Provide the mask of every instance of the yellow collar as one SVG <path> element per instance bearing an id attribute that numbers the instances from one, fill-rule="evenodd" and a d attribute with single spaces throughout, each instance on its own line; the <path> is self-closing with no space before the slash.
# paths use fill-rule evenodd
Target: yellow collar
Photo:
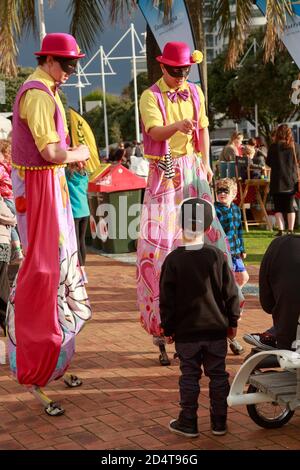
<path id="1" fill-rule="evenodd" d="M 159 87 L 162 93 L 170 91 L 172 92 L 176 90 L 174 88 L 170 88 L 166 83 L 163 77 L 162 77 L 158 80 L 157 84 Z M 176 89 L 177 90 L 184 90 L 189 89 L 187 81 L 186 81 L 181 85 L 182 86 Z"/>
<path id="2" fill-rule="evenodd" d="M 56 83 L 54 79 L 46 72 L 39 66 L 38 66 L 34 72 L 31 77 L 31 80 L 35 80 L 36 79 L 40 81 L 44 84 L 54 93 L 56 92 Z"/>

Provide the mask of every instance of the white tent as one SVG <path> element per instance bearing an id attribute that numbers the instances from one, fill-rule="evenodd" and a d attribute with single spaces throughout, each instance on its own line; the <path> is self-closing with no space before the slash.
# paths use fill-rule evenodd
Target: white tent
<path id="1" fill-rule="evenodd" d="M 0 139 L 6 139 L 8 135 L 11 131 L 12 129 L 12 125 L 11 121 L 4 116 L 0 114 Z"/>

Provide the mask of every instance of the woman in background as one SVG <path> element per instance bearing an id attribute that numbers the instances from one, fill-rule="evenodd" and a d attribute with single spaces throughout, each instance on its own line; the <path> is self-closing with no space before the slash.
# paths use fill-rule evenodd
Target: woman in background
<path id="1" fill-rule="evenodd" d="M 242 148 L 243 134 L 235 131 L 231 136 L 229 141 L 228 143 L 223 149 L 220 156 L 220 161 L 235 161 L 236 157 L 238 157 L 242 156 Z"/>
<path id="2" fill-rule="evenodd" d="M 271 168 L 270 185 L 270 192 L 273 198 L 275 209 L 275 215 L 278 231 L 275 236 L 281 236 L 285 227 L 284 214 L 287 214 L 288 233 L 293 233 L 295 218 L 294 202 L 295 186 L 298 180 L 295 156 L 299 165 L 299 159 L 300 159 L 298 146 L 296 147 L 291 129 L 286 124 L 282 124 L 277 129 L 274 141 L 269 148 L 266 163 Z"/>
<path id="3" fill-rule="evenodd" d="M 2 199 L 12 213 L 16 216 L 16 210 L 12 187 L 11 172 L 12 169 L 11 164 L 11 144 L 9 140 L 0 140 L 0 196 L 4 198 Z M 13 226 L 11 229 L 11 247 L 12 245 L 10 264 L 18 264 L 22 261 L 23 257 L 19 235 L 17 227 Z"/>

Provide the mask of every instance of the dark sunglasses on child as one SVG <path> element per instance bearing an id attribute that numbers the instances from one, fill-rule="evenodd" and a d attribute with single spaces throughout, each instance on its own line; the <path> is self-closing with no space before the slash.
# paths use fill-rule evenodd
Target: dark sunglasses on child
<path id="1" fill-rule="evenodd" d="M 229 194 L 230 192 L 231 191 L 227 188 L 225 188 L 219 187 L 221 188 L 217 188 L 216 193 L 219 194 L 226 193 L 224 194 Z"/>

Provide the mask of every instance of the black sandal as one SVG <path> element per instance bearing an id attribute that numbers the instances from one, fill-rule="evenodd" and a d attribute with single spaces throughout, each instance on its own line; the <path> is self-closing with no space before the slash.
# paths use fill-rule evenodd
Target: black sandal
<path id="1" fill-rule="evenodd" d="M 75 375 L 70 375 L 72 374 L 63 377 L 63 379 L 65 384 L 70 388 L 78 387 L 82 385 L 82 380 Z"/>
<path id="2" fill-rule="evenodd" d="M 44 408 L 45 411 L 47 415 L 52 416 L 59 416 L 65 413 L 65 411 L 61 406 L 59 403 L 51 401 L 48 405 L 48 406 Z"/>

